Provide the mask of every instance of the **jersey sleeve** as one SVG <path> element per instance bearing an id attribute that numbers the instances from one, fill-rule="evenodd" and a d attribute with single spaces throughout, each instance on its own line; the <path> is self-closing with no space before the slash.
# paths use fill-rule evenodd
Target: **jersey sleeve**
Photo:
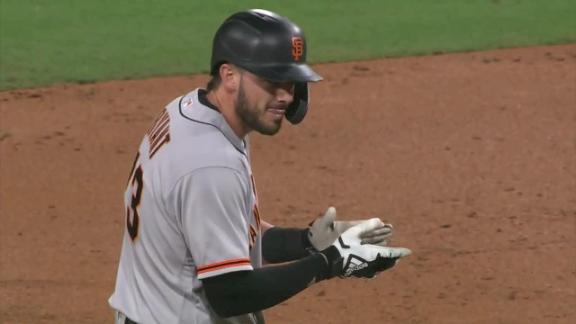
<path id="1" fill-rule="evenodd" d="M 248 211 L 246 198 L 250 187 L 242 177 L 240 173 L 234 169 L 222 167 L 212 167 L 197 170 L 181 179 L 174 190 L 176 201 L 184 238 L 194 261 L 199 279 L 207 278 L 230 272 L 254 269 L 250 263 L 249 245 L 249 226 L 246 215 Z"/>

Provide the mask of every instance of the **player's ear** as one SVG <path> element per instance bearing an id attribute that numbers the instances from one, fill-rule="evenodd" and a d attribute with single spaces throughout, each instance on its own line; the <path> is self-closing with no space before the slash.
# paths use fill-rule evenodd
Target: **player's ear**
<path id="1" fill-rule="evenodd" d="M 227 63 L 225 63 L 220 66 L 219 71 L 222 82 L 222 85 L 227 91 L 234 92 L 237 90 L 240 83 L 240 73 L 239 69 L 232 65 Z"/>

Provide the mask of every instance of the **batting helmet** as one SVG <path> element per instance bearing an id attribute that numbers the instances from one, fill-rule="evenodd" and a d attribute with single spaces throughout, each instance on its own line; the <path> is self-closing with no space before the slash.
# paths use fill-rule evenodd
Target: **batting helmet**
<path id="1" fill-rule="evenodd" d="M 211 64 L 211 75 L 217 75 L 220 65 L 229 62 L 267 80 L 279 82 L 295 82 L 294 101 L 287 110 L 286 117 L 291 123 L 296 124 L 302 121 L 308 109 L 309 93 L 307 82 L 322 81 L 322 77 L 312 70 L 306 63 L 306 41 L 302 30 L 287 18 L 266 10 L 258 9 L 254 9 L 236 13 L 227 18 L 218 29 L 214 37 Z"/>

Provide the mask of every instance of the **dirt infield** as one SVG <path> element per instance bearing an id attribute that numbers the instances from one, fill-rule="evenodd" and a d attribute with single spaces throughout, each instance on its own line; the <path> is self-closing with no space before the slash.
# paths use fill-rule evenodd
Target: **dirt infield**
<path id="1" fill-rule="evenodd" d="M 361 62 L 316 66 L 326 80 L 312 87 L 313 107 L 306 121 L 297 128 L 286 123 L 277 137 L 252 136 L 254 171 L 259 190 L 263 218 L 280 226 L 303 226 L 330 204 L 337 206 L 342 219 L 379 215 L 396 226 L 394 244 L 411 248 L 415 252 L 392 270 L 372 280 L 335 280 L 318 284 L 283 304 L 266 311 L 268 323 L 576 323 L 576 69 L 576 45 L 567 45 Z M 56 86 L 51 88 L 0 92 L 0 253 L 0 323 L 112 323 L 112 313 L 106 302 L 113 289 L 124 222 L 122 198 L 126 180 L 138 143 L 162 107 L 173 98 L 205 83 L 206 77 L 200 76 Z"/>

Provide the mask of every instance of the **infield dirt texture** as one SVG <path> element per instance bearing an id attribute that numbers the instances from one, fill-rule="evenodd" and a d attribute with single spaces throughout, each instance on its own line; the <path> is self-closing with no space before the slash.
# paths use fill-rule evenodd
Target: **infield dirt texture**
<path id="1" fill-rule="evenodd" d="M 372 280 L 335 280 L 321 283 L 267 312 L 268 323 L 576 323 L 576 44 L 324 65 L 315 66 L 326 80 L 312 87 L 312 109 L 303 124 L 294 128 L 286 123 L 277 137 L 252 136 L 254 172 L 259 191 L 263 218 L 278 225 L 302 227 L 329 205 L 336 205 L 342 218 L 378 216 L 395 225 L 394 245 L 410 247 L 414 253 L 391 270 Z M 206 82 L 206 76 L 55 86 L 48 88 L 0 92 L 0 184 L 1 210 L 0 241 L 0 323 L 112 323 L 112 313 L 106 302 L 113 289 L 124 223 L 122 199 L 125 183 L 138 143 L 166 102 Z"/>

